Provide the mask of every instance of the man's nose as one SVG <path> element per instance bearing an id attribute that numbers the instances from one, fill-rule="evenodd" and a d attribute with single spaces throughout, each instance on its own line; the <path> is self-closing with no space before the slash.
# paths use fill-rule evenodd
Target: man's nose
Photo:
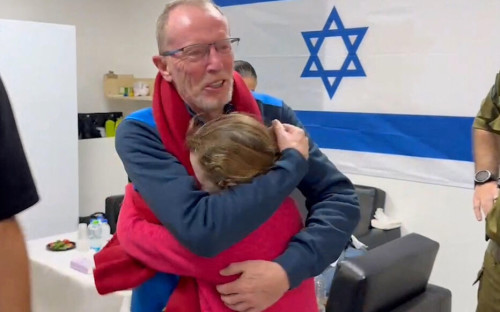
<path id="1" fill-rule="evenodd" d="M 223 55 L 220 54 L 216 49 L 214 45 L 209 46 L 208 57 L 207 71 L 219 71 L 222 69 L 223 65 L 222 59 Z"/>

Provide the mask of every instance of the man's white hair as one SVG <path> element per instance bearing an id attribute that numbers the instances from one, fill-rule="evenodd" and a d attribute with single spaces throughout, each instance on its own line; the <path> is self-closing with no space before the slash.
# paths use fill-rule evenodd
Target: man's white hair
<path id="1" fill-rule="evenodd" d="M 220 8 L 211 0 L 173 0 L 166 4 L 164 11 L 158 18 L 156 28 L 156 35 L 159 53 L 165 52 L 161 50 L 165 48 L 167 41 L 167 31 L 166 26 L 168 22 L 170 12 L 175 8 L 182 5 L 186 5 L 202 7 L 212 6 L 224 16 L 224 15 Z"/>

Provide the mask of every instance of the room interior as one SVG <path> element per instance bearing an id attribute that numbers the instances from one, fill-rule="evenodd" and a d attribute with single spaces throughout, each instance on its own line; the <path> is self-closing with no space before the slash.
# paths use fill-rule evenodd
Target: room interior
<path id="1" fill-rule="evenodd" d="M 111 70 L 118 74 L 151 79 L 157 74 L 151 58 L 157 51 L 154 33 L 156 19 L 165 1 L 111 0 L 107 1 L 25 0 L 7 0 L 0 3 L 0 20 L 28 22 L 21 27 L 28 33 L 32 27 L 40 33 L 38 41 L 16 40 L 17 46 L 36 45 L 44 52 L 40 55 L 18 54 L 19 48 L 8 53 L 0 53 L 0 73 L 7 83 L 20 129 L 42 198 L 41 202 L 20 216 L 28 241 L 77 230 L 77 216 L 86 216 L 106 209 L 106 200 L 109 196 L 122 194 L 128 178 L 114 149 L 114 138 L 77 140 L 77 113 L 109 112 L 120 111 L 125 115 L 148 106 L 151 102 L 108 98 L 104 90 L 105 75 Z M 482 34 L 498 23 L 495 13 L 500 5 L 492 0 L 474 6 L 465 1 L 451 9 L 440 3 L 440 10 L 452 26 L 442 24 L 433 7 L 435 3 L 428 0 L 418 4 L 401 4 L 391 0 L 381 11 L 368 3 L 363 10 L 354 9 L 348 1 L 334 2 L 346 24 L 357 25 L 370 20 L 369 31 L 360 49 L 368 79 L 344 80 L 333 102 L 341 106 L 348 102 L 354 112 L 362 111 L 361 106 L 373 100 L 379 109 L 383 102 L 426 106 L 430 96 L 438 99 L 428 106 L 436 106 L 436 114 L 450 115 L 459 101 L 465 109 L 455 115 L 465 117 L 474 116 L 500 65 L 496 52 L 500 45 Z M 440 167 L 428 181 L 425 175 L 411 179 L 405 177 L 387 177 L 382 171 L 401 162 L 401 166 L 414 166 L 422 159 L 398 159 L 393 155 L 374 155 L 374 165 L 365 172 L 355 163 L 344 162 L 351 155 L 342 150 L 324 149 L 324 153 L 345 172 L 354 184 L 375 187 L 385 192 L 385 213 L 402 221 L 401 234 L 418 233 L 440 244 L 428 283 L 451 290 L 453 311 L 472 311 L 476 304 L 476 288 L 472 284 L 479 269 L 486 244 L 484 240 L 484 224 L 475 221 L 472 210 L 473 179 L 473 164 L 469 161 L 457 161 L 462 170 L 456 173 L 456 183 L 440 182 L 440 174 L 455 169 L 437 161 Z M 264 58 L 252 47 L 244 46 L 237 51 L 237 57 L 252 60 L 259 72 L 259 91 L 273 94 L 285 99 L 294 109 L 307 110 L 306 104 L 285 91 L 276 93 L 283 85 L 277 85 L 276 73 L 288 63 L 270 66 L 277 58 L 274 54 Z M 302 88 L 316 87 L 315 96 L 319 103 L 331 103 L 320 81 L 299 79 L 306 59 L 305 54 L 296 57 L 302 65 L 296 74 L 287 71 L 282 83 Z M 387 12 L 394 14 L 392 21 L 398 26 L 393 35 L 404 43 L 392 50 L 376 35 L 378 22 L 392 16 Z M 412 82 L 410 87 L 387 80 L 370 85 L 368 78 L 378 77 L 375 59 L 391 59 L 396 63 L 387 69 L 395 78 Z M 248 15 L 269 12 L 269 18 L 279 26 L 287 22 L 275 7 L 278 3 L 248 6 Z M 238 6 L 224 8 L 230 19 L 235 34 L 249 36 L 247 26 L 238 22 Z M 426 73 L 444 72 L 438 89 L 427 90 Z M 40 70 L 35 74 L 20 64 L 29 58 Z M 423 31 L 424 23 L 418 19 L 419 14 L 428 17 L 422 21 L 432 23 L 434 33 Z M 0 23 L 0 39 L 13 41 L 1 31 L 11 22 Z M 43 29 L 52 32 L 60 31 L 61 37 L 43 36 Z M 46 56 L 52 67 L 43 66 L 36 58 Z M 382 91 L 392 88 L 408 91 L 406 95 Z M 323 27 L 326 13 L 313 11 L 322 18 L 317 28 Z M 64 67 L 54 51 L 64 52 Z M 319 104 L 313 110 L 329 110 L 328 104 Z M 332 1 L 322 1 L 327 11 L 331 11 Z M 35 108 L 30 102 L 32 97 L 41 97 Z M 474 27 L 461 26 L 464 20 L 473 21 Z M 451 57 L 450 63 L 439 67 L 439 61 Z M 65 281 L 54 280 L 44 291 Z M 295 27 L 308 29 L 303 22 L 297 21 Z M 102 301 L 116 306 L 116 298 Z M 368 161 L 372 154 L 358 153 Z M 379 46 L 384 48 L 374 52 L 369 46 Z M 391 24 L 385 23 L 381 28 L 384 32 Z M 259 22 L 255 22 L 252 31 L 259 28 Z M 54 44 L 47 45 L 44 40 L 54 40 Z M 305 45 L 301 44 L 300 51 L 306 53 Z M 456 54 L 450 54 L 447 49 L 456 49 Z M 30 81 L 29 93 L 24 86 Z M 411 42 L 417 42 L 422 45 L 417 47 Z M 299 4 L 302 0 L 290 1 Z M 1 50 L 6 51 L 0 41 Z"/>

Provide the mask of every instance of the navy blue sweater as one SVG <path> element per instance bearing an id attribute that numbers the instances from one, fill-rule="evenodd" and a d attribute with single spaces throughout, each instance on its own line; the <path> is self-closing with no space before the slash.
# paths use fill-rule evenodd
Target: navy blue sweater
<path id="1" fill-rule="evenodd" d="M 307 213 L 306 228 L 295 236 L 284 253 L 275 260 L 287 272 L 291 287 L 295 287 L 308 278 L 318 275 L 329 264 L 336 260 L 346 245 L 359 219 L 359 205 L 351 182 L 331 163 L 310 138 L 310 153 L 307 161 L 295 149 L 287 149 L 271 171 L 254 179 L 251 183 L 239 185 L 223 192 L 211 195 L 198 189 L 194 179 L 174 156 L 166 152 L 153 118 L 152 109 L 148 108 L 131 114 L 119 126 L 116 136 L 116 149 L 132 182 L 160 221 L 184 246 L 197 255 L 207 257 L 215 256 L 248 235 L 268 219 L 278 208 L 284 199 L 297 187 L 306 198 Z M 265 123 L 269 126 L 274 119 L 304 128 L 292 110 L 282 101 L 267 95 L 254 93 Z"/>

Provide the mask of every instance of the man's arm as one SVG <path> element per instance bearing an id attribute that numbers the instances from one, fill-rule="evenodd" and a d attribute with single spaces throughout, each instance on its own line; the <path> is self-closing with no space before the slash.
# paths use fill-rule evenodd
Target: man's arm
<path id="1" fill-rule="evenodd" d="M 489 171 L 498 177 L 498 161 L 499 157 L 498 140 L 498 135 L 481 129 L 474 129 L 473 132 L 474 150 L 475 168 L 476 172 L 480 170 L 487 170 Z M 480 185 L 475 186 L 473 202 L 475 215 L 477 220 L 481 222 L 483 214 L 486 217 L 492 209 L 494 202 L 498 196 L 498 190 L 497 181 L 491 181 Z"/>
<path id="2" fill-rule="evenodd" d="M 23 235 L 19 226 L 15 218 L 10 218 L 0 222 L 0 311 L 25 312 L 30 311 L 30 292 L 29 273 L 27 255 Z M 0 209 L 2 208 L 0 202 Z"/>
<path id="3" fill-rule="evenodd" d="M 475 168 L 476 171 L 483 170 L 488 170 L 494 174 L 498 174 L 499 155 L 498 135 L 494 133 L 485 130 L 479 129 L 473 129 L 474 154 Z"/>
<path id="4" fill-rule="evenodd" d="M 159 271 L 185 276 L 189 276 L 207 280 L 212 283 L 223 283 L 232 280 L 220 275 L 219 271 L 225 268 L 231 263 L 254 258 L 272 260 L 284 250 L 290 238 L 298 232 L 302 227 L 295 205 L 290 198 L 286 199 L 283 207 L 276 212 L 261 226 L 250 234 L 242 241 L 216 256 L 210 258 L 197 256 L 189 251 L 176 240 L 163 226 L 150 223 L 137 211 L 142 204 L 139 199 L 134 201 L 135 190 L 132 185 L 128 185 L 126 191 L 119 218 L 117 233 L 121 245 L 128 254 L 148 266 Z M 292 143 L 293 148 L 301 153 L 304 158 L 308 158 L 308 140 L 305 136 L 302 129 L 281 124 L 276 120 L 275 130 L 278 141 L 278 146 L 288 146 L 290 142 L 296 142 L 297 144 Z M 285 150 L 282 155 L 286 158 L 290 151 Z M 258 241 L 258 248 L 254 243 Z"/>
<path id="5" fill-rule="evenodd" d="M 305 229 L 296 235 L 291 241 L 287 250 L 275 260 L 286 270 L 292 288 L 300 284 L 303 280 L 320 274 L 327 266 L 338 258 L 345 247 L 360 218 L 359 205 L 352 183 L 337 169 L 319 149 L 317 145 L 310 139 L 310 149 L 308 162 L 309 166 L 308 172 L 298 187 L 306 198 L 306 205 L 309 211 Z M 291 109 L 284 104 L 282 122 L 304 128 Z"/>
<path id="6" fill-rule="evenodd" d="M 117 225 L 117 234 L 121 245 L 128 254 L 142 263 L 155 270 L 182 276 L 188 276 L 219 283 L 223 280 L 217 270 L 214 270 L 214 265 L 217 257 L 211 258 L 201 257 L 192 253 L 179 243 L 169 232 L 163 225 L 149 223 L 139 214 L 132 203 L 130 186 L 127 189 L 119 216 L 119 221 Z"/>
<path id="7" fill-rule="evenodd" d="M 305 228 L 292 238 L 285 252 L 273 262 L 259 261 L 249 261 L 232 264 L 220 273 L 224 275 L 242 274 L 237 280 L 217 287 L 222 299 L 228 307 L 235 311 L 245 311 L 250 308 L 254 311 L 263 311 L 279 299 L 287 289 L 296 287 L 303 281 L 319 274 L 331 263 L 337 259 L 346 245 L 359 220 L 359 204 L 352 184 L 327 158 L 313 141 L 309 139 L 310 146 L 308 162 L 309 166 L 308 172 L 298 187 L 306 198 L 306 205 L 309 211 Z M 272 118 L 278 118 L 283 122 L 303 128 L 292 110 L 283 103 L 283 108 L 279 117 L 272 113 Z"/>
<path id="8" fill-rule="evenodd" d="M 26 312 L 30 311 L 30 292 L 28 262 L 23 235 L 14 217 L 19 212 L 35 204 L 39 200 L 36 190 L 23 149 L 7 94 L 0 78 L 0 201 L 0 311 Z"/>
<path id="9" fill-rule="evenodd" d="M 500 114 L 498 106 L 498 99 L 500 83 L 500 76 L 497 75 L 495 83 L 482 103 L 473 125 L 473 137 L 474 153 L 475 171 L 488 170 L 498 178 L 499 158 L 500 154 L 499 147 L 500 121 Z M 484 184 L 475 186 L 473 201 L 474 211 L 477 220 L 481 222 L 483 215 L 487 216 L 492 209 L 494 202 L 498 196 L 498 189 L 496 180 Z"/>
<path id="10" fill-rule="evenodd" d="M 289 286 L 293 289 L 306 279 L 320 274 L 327 266 L 338 258 L 345 247 L 360 218 L 359 205 L 352 183 L 332 164 L 313 141 L 309 139 L 310 146 L 308 162 L 309 170 L 298 186 L 300 190 L 306 198 L 306 205 L 309 211 L 305 229 L 293 237 L 286 251 L 275 260 L 287 273 Z M 279 118 L 281 122 L 304 128 L 291 108 L 282 102 L 281 116 L 276 116 L 276 108 L 272 107 L 273 112 L 271 118 Z M 218 288 L 222 294 L 231 293 L 240 293 L 241 289 L 237 288 L 238 284 L 243 285 L 245 281 L 238 281 Z M 247 275 L 249 279 L 261 273 L 247 265 Z M 265 283 L 265 278 L 260 278 L 262 288 Z M 234 274 L 235 270 L 228 269 L 227 274 Z M 259 298 L 258 302 L 263 302 L 264 298 Z M 261 263 L 256 265 L 262 267 Z"/>
<path id="11" fill-rule="evenodd" d="M 297 150 L 290 148 L 284 151 L 283 156 L 269 173 L 254 179 L 251 183 L 239 185 L 227 191 L 212 195 L 197 189 L 194 178 L 188 175 L 186 170 L 175 157 L 167 153 L 155 129 L 143 123 L 133 120 L 125 120 L 117 130 L 116 149 L 132 182 L 157 217 L 180 243 L 199 256 L 213 257 L 245 237 L 260 226 L 275 212 L 282 202 L 294 189 L 307 171 L 307 162 Z"/>

